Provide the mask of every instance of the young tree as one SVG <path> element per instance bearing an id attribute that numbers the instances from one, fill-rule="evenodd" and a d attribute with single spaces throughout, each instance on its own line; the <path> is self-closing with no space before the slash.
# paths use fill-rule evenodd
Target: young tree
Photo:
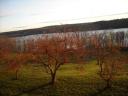
<path id="1" fill-rule="evenodd" d="M 94 50 L 94 54 L 95 56 L 100 69 L 99 74 L 99 75 L 106 83 L 106 87 L 109 88 L 113 85 L 112 84 L 111 82 L 115 76 L 118 71 L 121 67 L 123 63 L 122 60 L 120 53 L 120 45 L 115 44 L 115 42 L 113 42 L 114 37 L 113 39 L 112 36 L 107 37 L 107 34 L 103 33 L 99 33 L 103 35 L 102 36 L 98 35 L 95 35 L 95 42 L 93 42 L 95 52 Z"/>
<path id="2" fill-rule="evenodd" d="M 2 37 L 0 37 L 0 64 L 3 64 L 4 68 L 2 69 L 5 69 L 7 71 L 11 71 L 15 72 L 15 79 L 18 79 L 18 74 L 20 69 L 22 65 L 27 63 L 29 60 L 30 62 L 31 56 L 32 58 L 31 54 L 30 54 L 23 52 L 19 51 L 21 50 L 17 50 L 16 46 L 16 42 L 14 38 Z"/>
<path id="3" fill-rule="evenodd" d="M 114 54 L 110 54 L 104 58 L 102 65 L 103 71 L 102 69 L 102 73 L 101 70 L 99 74 L 100 76 L 106 83 L 106 88 L 111 88 L 112 86 L 112 79 L 113 81 L 115 77 L 120 70 L 121 72 L 122 64 L 123 64 L 120 56 L 118 55 L 120 54 L 116 54 L 112 53 Z"/>
<path id="4" fill-rule="evenodd" d="M 45 69 L 47 73 L 49 73 L 51 77 L 51 84 L 54 84 L 56 79 L 56 75 L 57 71 L 60 67 L 62 65 L 68 62 L 69 60 L 70 54 L 73 53 L 76 57 L 78 62 L 79 61 L 80 63 L 80 59 L 83 59 L 84 52 L 84 48 L 85 49 L 83 45 L 84 45 L 79 36 L 74 33 L 74 35 L 70 33 L 61 33 L 54 35 L 50 36 L 46 36 L 45 38 L 45 36 L 34 41 L 32 40 L 31 39 L 29 43 L 28 41 L 27 48 L 26 48 L 28 52 L 28 53 L 32 53 L 35 58 L 34 62 L 42 64 L 44 69 Z"/>
<path id="5" fill-rule="evenodd" d="M 0 37 L 0 64 L 4 64 L 2 65 L 7 66 L 8 60 L 9 60 L 9 56 L 15 51 L 14 49 L 15 45 L 15 41 L 13 39 L 6 37 Z"/>
<path id="6" fill-rule="evenodd" d="M 13 79 L 18 80 L 19 78 L 19 72 L 21 68 L 24 64 L 26 64 L 32 60 L 32 55 L 27 53 L 17 53 L 13 54 L 12 53 L 9 57 L 8 55 L 8 68 L 6 68 L 10 71 L 16 72 L 15 73 L 15 78 Z"/>
<path id="7" fill-rule="evenodd" d="M 46 38 L 41 38 L 35 41 L 35 44 L 34 42 L 30 43 L 29 41 L 28 47 L 29 48 L 27 48 L 29 52 L 33 54 L 34 57 L 35 55 L 35 62 L 42 64 L 44 69 L 46 70 L 46 72 L 50 74 L 51 78 L 51 84 L 54 84 L 56 76 L 57 71 L 60 67 L 62 65 L 65 63 L 67 51 L 67 47 L 65 46 L 66 44 L 65 40 L 60 37 L 44 37 Z M 29 49 L 30 47 L 31 45 L 31 49 Z"/>

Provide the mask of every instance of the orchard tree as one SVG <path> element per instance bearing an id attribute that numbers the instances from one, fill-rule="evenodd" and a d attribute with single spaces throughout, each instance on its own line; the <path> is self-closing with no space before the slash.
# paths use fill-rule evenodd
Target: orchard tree
<path id="1" fill-rule="evenodd" d="M 99 72 L 100 77 L 106 82 L 106 88 L 111 88 L 112 86 L 112 82 L 115 78 L 115 77 L 119 71 L 121 71 L 123 63 L 122 58 L 121 59 L 119 52 L 118 54 L 116 53 L 112 53 L 110 54 L 104 58 L 102 65 L 102 71 Z"/>
<path id="2" fill-rule="evenodd" d="M 18 74 L 20 69 L 23 64 L 25 64 L 31 60 L 32 56 L 33 55 L 23 52 L 22 52 L 19 50 L 17 50 L 16 45 L 16 40 L 14 38 L 4 37 L 0 37 L 0 64 L 4 64 L 2 65 L 4 66 L 6 71 L 11 71 L 15 72 L 15 79 L 18 79 Z"/>
<path id="3" fill-rule="evenodd" d="M 0 37 L 0 64 L 2 64 L 6 66 L 7 66 L 7 65 L 10 55 L 12 55 L 15 50 L 15 40 L 12 39 L 7 37 Z"/>
<path id="4" fill-rule="evenodd" d="M 49 36 L 45 36 L 34 41 L 32 40 L 31 39 L 29 43 L 28 41 L 27 47 L 28 48 L 26 48 L 29 53 L 32 53 L 35 59 L 35 62 L 38 63 L 42 64 L 44 69 L 45 69 L 46 72 L 50 74 L 51 78 L 51 84 L 54 84 L 56 79 L 56 75 L 57 71 L 61 66 L 62 65 L 69 62 L 70 61 L 69 58 L 71 53 L 75 54 L 75 57 L 76 55 L 79 60 L 78 56 L 80 56 L 80 58 L 84 58 L 82 57 L 84 53 L 83 50 L 83 44 L 80 44 L 83 42 L 78 37 L 72 34 L 68 33 L 60 33 L 55 35 Z"/>
<path id="5" fill-rule="evenodd" d="M 15 78 L 13 79 L 18 80 L 19 78 L 19 73 L 22 66 L 32 61 L 33 60 L 32 56 L 33 58 L 32 54 L 24 53 L 14 53 L 16 54 L 11 54 L 8 58 L 8 69 L 7 67 L 8 71 L 12 71 L 15 72 Z"/>
<path id="6" fill-rule="evenodd" d="M 123 62 L 120 52 L 120 45 L 115 44 L 115 42 L 113 42 L 113 40 L 112 36 L 111 36 L 106 37 L 108 36 L 104 33 L 99 33 L 103 35 L 101 36 L 96 34 L 94 40 L 94 42 L 92 42 L 92 45 L 95 45 L 93 46 L 94 48 L 94 56 L 95 56 L 100 69 L 99 74 L 99 75 L 106 83 L 106 87 L 109 88 L 112 86 L 112 83 L 111 83 L 114 78 L 119 70 L 123 64 L 122 60 Z"/>
<path id="7" fill-rule="evenodd" d="M 57 70 L 61 67 L 60 66 L 64 64 L 66 59 L 66 55 L 68 50 L 65 45 L 66 45 L 65 42 L 66 44 L 65 40 L 60 37 L 49 37 L 51 38 L 45 37 L 46 38 L 41 38 L 35 41 L 35 43 L 32 42 L 30 45 L 30 42 L 29 41 L 28 47 L 29 48 L 27 48 L 29 52 L 33 54 L 34 57 L 35 55 L 35 62 L 42 64 L 44 69 L 45 69 L 46 72 L 50 74 L 51 78 L 51 84 L 54 84 L 56 77 Z M 31 46 L 31 49 L 30 47 Z"/>

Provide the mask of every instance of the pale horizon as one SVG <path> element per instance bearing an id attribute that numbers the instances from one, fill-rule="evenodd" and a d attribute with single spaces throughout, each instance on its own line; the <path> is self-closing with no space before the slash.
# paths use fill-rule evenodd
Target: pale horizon
<path id="1" fill-rule="evenodd" d="M 0 32 L 4 32 L 11 31 L 36 28 L 52 25 L 56 25 L 67 24 L 92 22 L 104 20 L 110 20 L 115 19 L 128 18 L 128 0 L 84 0 L 20 0 L 1 0 L 0 3 Z"/>

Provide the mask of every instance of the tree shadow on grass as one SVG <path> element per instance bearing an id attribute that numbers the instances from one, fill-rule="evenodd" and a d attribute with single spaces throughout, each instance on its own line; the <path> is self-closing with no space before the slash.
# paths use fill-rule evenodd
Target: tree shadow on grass
<path id="1" fill-rule="evenodd" d="M 51 85 L 51 82 L 49 82 L 47 83 L 36 87 L 32 87 L 34 88 L 24 90 L 19 93 L 15 95 L 12 96 L 20 96 L 26 93 L 30 93 L 36 90 L 41 88 L 45 88 L 46 86 Z"/>
<path id="2" fill-rule="evenodd" d="M 92 94 L 88 95 L 91 96 L 98 96 L 107 90 L 111 89 L 112 88 L 104 87 L 103 89 L 99 89 L 98 92 L 96 92 Z"/>

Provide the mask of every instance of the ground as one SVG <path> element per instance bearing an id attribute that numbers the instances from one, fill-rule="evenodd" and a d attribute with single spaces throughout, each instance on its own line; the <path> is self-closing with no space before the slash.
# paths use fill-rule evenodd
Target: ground
<path id="1" fill-rule="evenodd" d="M 125 66 L 125 70 L 119 72 L 115 78 L 114 77 L 113 86 L 111 89 L 104 89 L 105 85 L 105 83 L 98 75 L 98 66 L 96 63 L 96 61 L 92 61 L 84 64 L 66 64 L 62 65 L 60 69 L 58 70 L 57 75 L 56 82 L 54 86 L 47 84 L 49 82 L 50 78 L 50 76 L 43 71 L 42 66 L 33 67 L 36 65 L 31 64 L 27 64 L 23 66 L 22 67 L 19 71 L 18 76 L 19 76 L 18 80 L 16 80 L 14 79 L 15 75 L 13 72 L 5 72 L 1 71 L 0 74 L 0 96 L 128 96 L 128 66 Z"/>

